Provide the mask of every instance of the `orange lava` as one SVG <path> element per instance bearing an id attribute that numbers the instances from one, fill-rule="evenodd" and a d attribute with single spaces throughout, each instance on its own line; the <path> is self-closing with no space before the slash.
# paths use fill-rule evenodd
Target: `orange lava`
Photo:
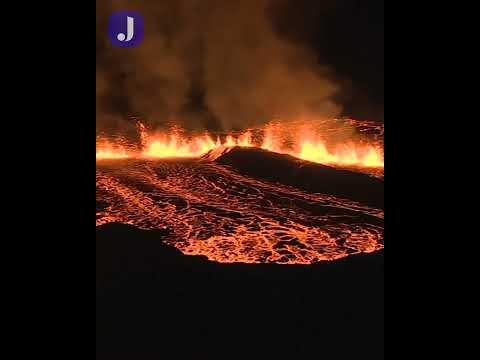
<path id="1" fill-rule="evenodd" d="M 205 154 L 210 150 L 224 146 L 228 147 L 239 146 L 254 146 L 251 139 L 251 133 L 247 131 L 243 134 L 237 137 L 229 135 L 221 141 L 220 137 L 213 138 L 210 134 L 206 133 L 203 135 L 191 137 L 184 136 L 180 131 L 174 130 L 169 134 L 162 133 L 147 137 L 144 151 L 142 151 L 142 155 L 146 157 L 160 158 L 187 157 L 199 157 Z"/>
<path id="2" fill-rule="evenodd" d="M 331 195 L 307 192 L 291 187 L 255 179 L 214 163 L 199 162 L 140 161 L 127 163 L 105 162 L 98 164 L 96 175 L 97 207 L 96 226 L 114 222 L 129 224 L 144 230 L 168 229 L 168 233 L 160 240 L 177 248 L 186 255 L 202 255 L 213 261 L 224 263 L 255 263 L 310 264 L 322 261 L 331 261 L 356 254 L 373 252 L 384 248 L 383 210 Z"/>
<path id="3" fill-rule="evenodd" d="M 112 159 L 124 159 L 130 157 L 126 150 L 122 147 L 116 144 L 112 144 L 106 141 L 104 141 L 99 144 L 97 142 L 96 157 L 97 160 Z"/>
<path id="4" fill-rule="evenodd" d="M 222 147 L 245 146 L 253 146 L 251 132 L 248 131 L 237 137 L 230 134 L 222 139 L 218 136 L 214 137 L 207 132 L 201 135 L 187 136 L 181 128 L 172 128 L 168 133 L 160 132 L 150 134 L 142 123 L 139 123 L 138 126 L 143 149 L 141 155 L 145 157 L 156 158 L 191 158 L 199 157 L 216 148 Z"/>
<path id="5" fill-rule="evenodd" d="M 383 152 L 381 147 L 359 141 L 350 140 L 329 145 L 327 140 L 323 134 L 312 126 L 303 124 L 299 129 L 285 128 L 284 124 L 273 124 L 267 125 L 264 131 L 264 138 L 261 147 L 267 150 L 279 153 L 291 155 L 300 159 L 322 164 L 346 166 L 352 166 L 373 167 L 384 168 Z"/>
<path id="6" fill-rule="evenodd" d="M 216 148 L 237 146 L 248 147 L 259 147 L 274 152 L 291 155 L 300 159 L 322 164 L 344 166 L 354 166 L 374 168 L 384 168 L 383 148 L 380 146 L 357 139 L 349 139 L 341 141 L 332 141 L 320 130 L 305 122 L 300 126 L 277 123 L 267 125 L 261 129 L 249 130 L 239 134 L 230 134 L 222 136 L 206 133 L 194 135 L 188 135 L 181 129 L 175 128 L 166 133 L 149 133 L 143 124 L 139 124 L 139 128 L 141 140 L 141 149 L 137 152 L 129 152 L 120 146 L 116 146 L 109 143 L 97 145 L 97 160 L 104 159 L 119 159 L 131 157 L 156 158 L 192 158 L 199 157 Z M 254 130 L 257 135 L 254 140 Z"/>

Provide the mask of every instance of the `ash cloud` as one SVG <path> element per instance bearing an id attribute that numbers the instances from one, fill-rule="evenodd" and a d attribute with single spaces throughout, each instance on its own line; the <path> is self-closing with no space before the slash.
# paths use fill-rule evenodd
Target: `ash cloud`
<path id="1" fill-rule="evenodd" d="M 131 115 L 140 117 L 151 124 L 160 126 L 169 122 L 176 122 L 189 129 L 234 130 L 262 124 L 274 118 L 289 120 L 304 116 L 332 117 L 341 113 L 341 107 L 336 100 L 339 88 L 328 67 L 319 64 L 317 55 L 304 43 L 292 41 L 275 27 L 280 13 L 285 20 L 285 1 L 259 0 L 226 1 L 222 0 L 189 0 L 137 1 L 103 0 L 97 2 L 97 45 L 96 68 L 97 129 L 103 127 L 118 128 Z M 106 34 L 108 17 L 113 10 L 137 10 L 145 17 L 145 40 L 139 47 L 132 49 L 116 49 L 109 44 Z"/>

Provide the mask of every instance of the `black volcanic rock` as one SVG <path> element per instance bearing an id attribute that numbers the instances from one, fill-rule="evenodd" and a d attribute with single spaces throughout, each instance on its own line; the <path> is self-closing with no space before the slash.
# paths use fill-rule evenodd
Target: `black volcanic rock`
<path id="1" fill-rule="evenodd" d="M 354 358 L 383 359 L 383 252 L 355 256 L 337 261 L 310 265 L 244 264 L 221 264 L 211 262 L 202 257 L 186 256 L 161 241 L 169 231 L 146 231 L 124 224 L 108 224 L 96 228 L 96 256 L 96 329 L 97 359 L 212 358 L 232 353 L 246 357 L 253 353 L 283 358 L 286 354 L 297 359 L 321 352 L 322 357 L 328 359 L 349 359 Z M 269 339 L 278 339 L 276 343 L 264 342 L 267 333 Z"/>
<path id="2" fill-rule="evenodd" d="M 175 248 L 164 244 L 162 240 L 167 233 L 168 235 L 168 230 L 156 230 L 146 231 L 138 229 L 132 225 L 117 223 L 108 223 L 108 224 L 97 227 L 96 236 L 96 248 L 97 266 L 104 266 L 112 261 L 124 259 L 130 261 L 134 259 L 138 260 L 139 265 L 145 265 L 146 262 L 154 259 L 156 263 L 169 263 L 178 256 L 182 256 L 181 252 Z M 137 268 L 133 270 L 140 270 L 141 272 L 142 268 Z"/>
<path id="3" fill-rule="evenodd" d="M 384 205 L 384 182 L 364 174 L 346 170 L 341 170 L 327 166 L 306 161 L 287 155 L 275 153 L 257 148 L 233 147 L 213 154 L 207 154 L 205 158 L 230 167 L 245 175 L 291 186 L 311 192 L 328 194 L 361 202 L 368 205 L 383 209 Z"/>
<path id="4" fill-rule="evenodd" d="M 133 274 L 160 273 L 165 274 L 168 270 L 173 268 L 177 269 L 182 266 L 192 266 L 199 261 L 206 264 L 208 260 L 201 257 L 187 257 L 174 247 L 163 243 L 163 238 L 169 233 L 168 229 L 160 230 L 142 230 L 130 225 L 118 223 L 110 223 L 97 227 L 96 233 L 96 265 L 97 285 L 101 287 L 104 285 L 108 286 L 108 282 L 129 281 L 128 277 Z"/>

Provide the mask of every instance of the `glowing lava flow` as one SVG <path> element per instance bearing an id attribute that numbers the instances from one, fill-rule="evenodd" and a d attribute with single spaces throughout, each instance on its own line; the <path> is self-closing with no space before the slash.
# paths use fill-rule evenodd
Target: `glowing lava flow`
<path id="1" fill-rule="evenodd" d="M 124 159 L 129 157 L 129 155 L 125 149 L 117 145 L 113 145 L 107 142 L 102 142 L 101 144 L 97 144 L 96 157 L 97 160 L 110 159 Z"/>
<path id="2" fill-rule="evenodd" d="M 378 146 L 360 141 L 349 140 L 341 143 L 329 144 L 319 132 L 311 128 L 289 128 L 283 124 L 269 125 L 255 131 L 259 134 L 254 141 L 253 131 L 249 130 L 239 135 L 230 134 L 222 137 L 206 133 L 194 136 L 188 136 L 178 129 L 174 129 L 168 133 L 149 134 L 140 123 L 139 128 L 142 141 L 142 149 L 136 153 L 126 151 L 120 146 L 114 146 L 109 143 L 97 146 L 97 160 L 108 159 L 119 159 L 131 157 L 164 158 L 192 158 L 199 157 L 216 148 L 237 146 L 248 147 L 259 147 L 274 152 L 291 155 L 300 159 L 328 165 L 353 166 L 384 168 L 383 149 Z"/>
<path id="3" fill-rule="evenodd" d="M 304 189 L 311 179 L 300 176 L 294 171 L 289 185 L 264 180 L 260 172 L 255 171 L 244 174 L 228 162 L 202 161 L 169 161 L 162 158 L 195 158 L 214 159 L 231 154 L 233 146 L 262 148 L 271 152 L 286 154 L 313 162 L 340 167 L 383 179 L 383 124 L 378 130 L 374 125 L 362 124 L 313 123 L 300 121 L 296 123 L 276 123 L 241 133 L 217 134 L 188 134 L 177 128 L 161 133 L 150 133 L 139 123 L 139 141 L 132 143 L 119 136 L 106 138 L 97 135 L 97 169 L 96 180 L 97 202 L 96 225 L 100 226 L 113 222 L 129 224 L 144 230 L 169 229 L 162 240 L 188 255 L 202 255 L 213 261 L 222 262 L 298 264 L 310 264 L 320 261 L 330 261 L 356 254 L 373 252 L 384 248 L 384 219 L 383 204 L 379 201 L 363 205 L 363 192 L 379 194 L 384 182 L 367 177 L 357 183 L 358 175 L 348 171 L 323 170 L 327 185 L 325 192 L 312 193 Z M 300 168 L 306 164 L 286 156 L 280 156 L 260 151 L 238 151 L 243 154 L 262 154 L 261 159 L 275 159 L 271 164 L 280 164 L 279 171 L 286 168 L 283 164 L 293 164 Z M 336 195 L 336 179 L 354 180 L 351 195 Z M 122 159 L 134 157 L 135 161 L 103 161 L 107 159 Z M 270 166 L 259 160 L 253 169 Z"/>
<path id="4" fill-rule="evenodd" d="M 300 153 L 295 155 L 302 159 L 318 163 L 346 165 L 362 165 L 368 167 L 384 167 L 384 162 L 379 153 L 374 147 L 370 146 L 363 148 L 350 144 L 340 147 L 333 153 L 329 152 L 323 143 L 314 143 L 306 142 L 302 144 Z"/>
<path id="5" fill-rule="evenodd" d="M 330 151 L 322 140 L 314 141 L 306 140 L 300 143 L 299 149 L 291 151 L 280 148 L 276 152 L 288 154 L 301 159 L 317 163 L 324 164 L 343 165 L 347 166 L 352 165 L 357 165 L 367 167 L 384 167 L 384 162 L 381 150 L 371 145 L 363 145 L 352 143 L 337 145 L 334 151 Z M 268 144 L 263 146 L 264 149 L 270 150 L 269 145 Z"/>
<path id="6" fill-rule="evenodd" d="M 384 166 L 383 152 L 381 147 L 371 144 L 367 144 L 358 140 L 356 141 L 350 140 L 338 143 L 328 146 L 328 142 L 320 131 L 316 131 L 314 127 L 302 124 L 297 128 L 278 123 L 267 125 L 264 131 L 264 137 L 261 147 L 266 150 L 279 153 L 291 155 L 297 158 L 317 163 L 331 165 L 372 167 L 383 168 Z"/>
<path id="7" fill-rule="evenodd" d="M 372 252 L 383 248 L 383 211 L 354 201 L 320 193 L 309 193 L 295 188 L 242 175 L 231 169 L 215 163 L 196 161 L 174 161 L 157 161 L 119 162 L 102 162 L 97 165 L 96 179 L 97 203 L 96 226 L 114 222 L 127 223 L 144 230 L 168 229 L 168 233 L 162 240 L 188 255 L 202 255 L 213 261 L 222 262 L 298 264 L 309 264 L 321 261 L 329 261 L 355 254 Z"/>
<path id="8" fill-rule="evenodd" d="M 222 141 L 219 136 L 214 140 L 212 136 L 207 133 L 202 136 L 198 136 L 191 138 L 183 136 L 175 130 L 172 134 L 159 134 L 151 138 L 147 137 L 146 144 L 146 149 L 141 153 L 147 157 L 159 158 L 188 157 L 199 157 L 205 154 L 210 150 L 224 146 L 228 147 L 239 146 L 254 146 L 251 139 L 251 132 L 247 132 L 237 137 L 229 135 Z"/>

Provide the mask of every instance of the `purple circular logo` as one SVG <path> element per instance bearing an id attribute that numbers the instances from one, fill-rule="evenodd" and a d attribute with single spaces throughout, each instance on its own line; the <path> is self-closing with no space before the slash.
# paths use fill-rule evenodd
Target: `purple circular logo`
<path id="1" fill-rule="evenodd" d="M 108 35 L 111 42 L 115 47 L 124 48 L 133 48 L 138 46 L 143 41 L 144 35 L 144 21 L 142 16 L 138 12 L 130 11 L 119 11 L 114 13 L 109 17 L 108 30 Z"/>

